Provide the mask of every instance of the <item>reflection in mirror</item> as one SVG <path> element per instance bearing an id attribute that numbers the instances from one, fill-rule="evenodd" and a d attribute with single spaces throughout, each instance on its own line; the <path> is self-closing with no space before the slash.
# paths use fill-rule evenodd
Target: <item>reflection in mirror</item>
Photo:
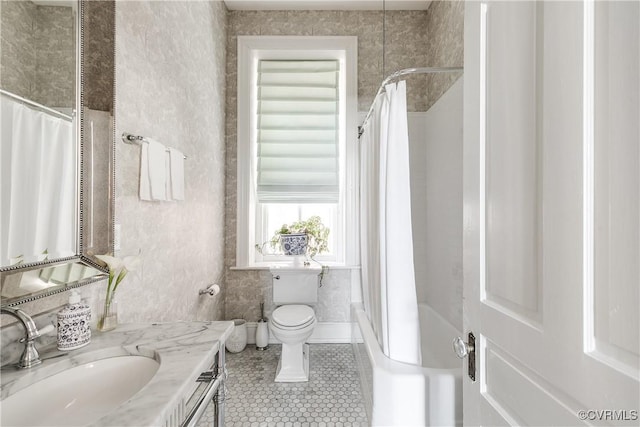
<path id="1" fill-rule="evenodd" d="M 77 254 L 77 142 L 74 119 L 76 106 L 76 43 L 77 9 L 75 2 L 5 1 L 1 2 L 1 71 L 0 75 L 2 126 L 1 195 L 2 205 L 0 227 L 0 265 L 4 266 L 70 257 Z"/>
<path id="2" fill-rule="evenodd" d="M 41 295 L 46 295 L 50 294 L 52 290 L 69 288 L 82 283 L 92 282 L 100 279 L 104 277 L 104 272 L 89 265 L 78 262 L 73 263 L 64 262 L 51 264 L 44 267 L 34 267 L 3 274 L 0 285 L 0 296 L 4 302 L 10 302 L 25 298 L 27 296 L 32 299 L 35 299 Z"/>
<path id="3" fill-rule="evenodd" d="M 113 206 L 113 141 L 115 2 L 111 0 L 80 1 L 58 0 L 0 0 L 1 69 L 0 88 L 10 94 L 2 96 L 2 163 L 12 151 L 13 139 L 5 136 L 6 123 L 14 118 L 5 112 L 5 98 L 41 113 L 60 119 L 61 112 L 75 118 L 71 123 L 72 136 L 80 135 L 80 144 L 73 148 L 75 158 L 71 164 L 61 163 L 61 149 L 51 142 L 35 156 L 23 157 L 15 161 L 17 172 L 23 173 L 9 185 L 5 177 L 9 170 L 3 163 L 0 170 L 2 182 L 0 229 L 1 260 L 0 269 L 0 301 L 2 305 L 15 305 L 105 278 L 105 269 L 94 263 L 92 255 L 112 252 Z M 55 185 L 53 180 L 47 181 L 48 189 L 39 185 L 27 190 L 25 186 L 43 175 L 47 167 L 61 175 L 73 176 L 73 187 Z M 46 243 L 30 244 L 33 248 L 28 255 L 24 250 L 9 249 L 10 236 L 38 236 L 45 231 L 48 236 Z M 18 210 L 20 204 L 13 204 L 21 198 L 37 201 L 37 205 L 24 208 L 21 229 L 9 225 L 9 210 Z M 46 215 L 66 221 L 66 227 L 57 227 L 54 222 L 26 222 Z M 61 20 L 55 19 L 64 15 L 62 8 L 73 13 L 72 25 L 64 27 Z M 72 242 L 65 250 L 54 250 L 50 240 Z M 20 145 L 16 152 L 23 154 L 34 153 Z M 68 39 L 60 40 L 70 33 L 73 50 L 68 51 Z M 62 82 L 63 69 L 69 71 L 66 82 Z M 25 126 L 25 132 L 34 133 L 35 126 Z M 77 56 L 79 60 L 81 72 L 76 75 Z M 71 211 L 65 202 L 69 198 L 73 201 Z M 43 204 L 52 201 L 48 214 Z M 44 82 L 44 76 L 53 77 L 51 82 Z M 45 72 L 36 72 L 37 67 Z"/>
<path id="4" fill-rule="evenodd" d="M 112 0 L 82 1 L 82 42 L 83 46 L 82 65 L 82 143 L 83 157 L 82 180 L 83 222 L 81 243 L 83 254 L 89 256 L 111 252 L 113 221 L 113 174 L 112 167 L 114 163 L 114 121 L 113 117 L 114 107 L 115 9 L 115 2 Z"/>

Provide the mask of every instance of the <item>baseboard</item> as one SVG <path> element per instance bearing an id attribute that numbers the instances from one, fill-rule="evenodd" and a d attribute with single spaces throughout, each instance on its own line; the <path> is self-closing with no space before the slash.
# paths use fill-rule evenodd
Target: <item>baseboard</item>
<path id="1" fill-rule="evenodd" d="M 351 324 L 348 322 L 319 322 L 316 326 L 308 342 L 311 343 L 351 343 Z"/>

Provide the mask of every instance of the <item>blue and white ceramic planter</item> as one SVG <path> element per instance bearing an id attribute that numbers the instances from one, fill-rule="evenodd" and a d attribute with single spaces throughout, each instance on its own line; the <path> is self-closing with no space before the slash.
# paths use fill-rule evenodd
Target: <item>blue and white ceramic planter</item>
<path id="1" fill-rule="evenodd" d="M 280 240 L 282 249 L 285 255 L 289 255 L 296 256 L 305 255 L 307 248 L 308 238 L 307 234 L 303 233 L 297 234 L 284 234 L 280 236 Z"/>

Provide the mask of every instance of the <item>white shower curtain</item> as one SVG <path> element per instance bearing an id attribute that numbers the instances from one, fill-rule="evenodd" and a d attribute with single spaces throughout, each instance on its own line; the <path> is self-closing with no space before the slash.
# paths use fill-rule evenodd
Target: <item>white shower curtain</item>
<path id="1" fill-rule="evenodd" d="M 361 194 L 361 242 L 363 297 L 365 307 L 384 353 L 393 360 L 420 365 L 421 361 L 419 321 L 414 272 L 411 215 L 408 132 L 406 105 L 406 83 L 402 81 L 387 86 L 374 102 L 373 113 L 364 127 L 364 132 L 360 140 Z"/>
<path id="2" fill-rule="evenodd" d="M 25 262 L 37 261 L 46 257 L 61 257 L 75 255 L 76 149 L 72 122 L 28 107 L 3 95 L 1 107 L 2 130 L 0 137 L 2 145 L 2 160 L 0 164 L 1 188 L 2 194 L 0 251 L 3 266 L 20 258 Z"/>

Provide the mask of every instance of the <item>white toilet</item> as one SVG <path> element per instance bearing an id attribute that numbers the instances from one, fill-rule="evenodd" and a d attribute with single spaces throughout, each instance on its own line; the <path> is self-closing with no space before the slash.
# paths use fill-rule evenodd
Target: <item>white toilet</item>
<path id="1" fill-rule="evenodd" d="M 320 270 L 311 268 L 297 269 L 273 268 L 271 272 L 273 276 L 273 303 L 279 306 L 272 312 L 269 324 L 272 335 L 282 342 L 282 351 L 275 378 L 275 382 L 299 382 L 308 381 L 309 375 L 309 354 L 307 340 L 311 335 L 317 322 L 314 311 L 310 305 L 316 305 L 318 296 L 318 275 Z"/>

